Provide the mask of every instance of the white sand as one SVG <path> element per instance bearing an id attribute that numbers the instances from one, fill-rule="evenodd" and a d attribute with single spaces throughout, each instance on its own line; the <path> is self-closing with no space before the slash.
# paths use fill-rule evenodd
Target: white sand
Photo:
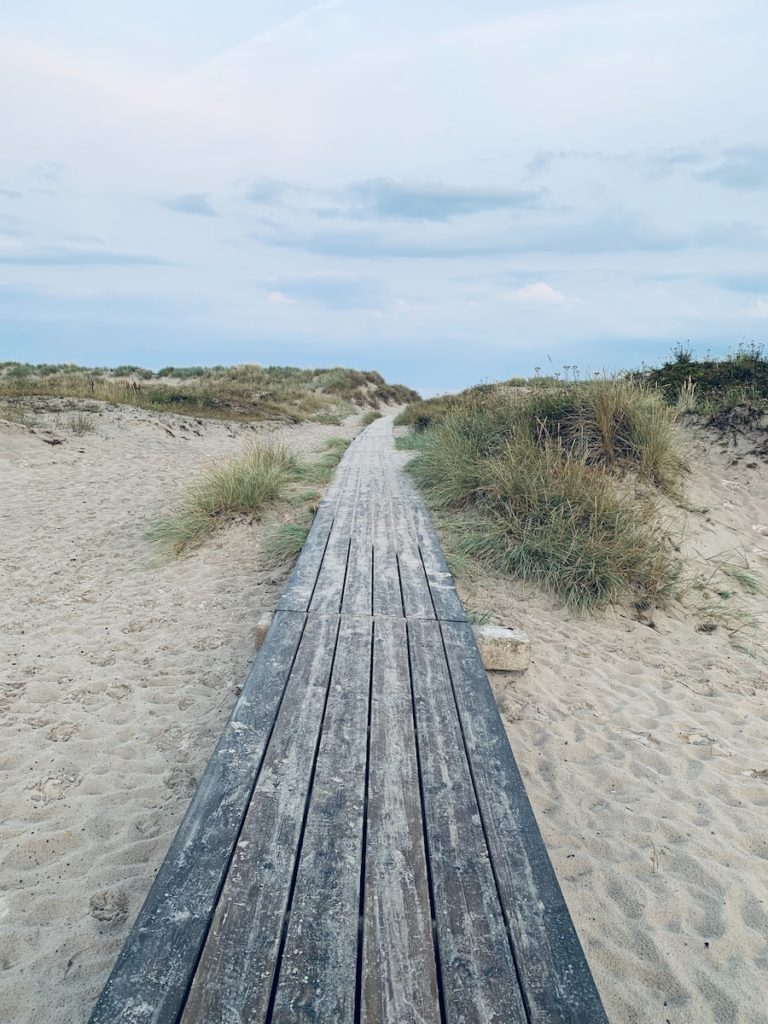
<path id="1" fill-rule="evenodd" d="M 152 552 L 143 535 L 150 517 L 166 510 L 187 479 L 215 457 L 238 452 L 256 435 L 248 428 L 128 410 L 97 417 L 97 432 L 79 437 L 57 431 L 66 443 L 54 448 L 16 425 L 0 424 L 0 772 L 0 1021 L 7 1024 L 77 1024 L 86 1020 L 177 827 L 254 655 L 254 626 L 261 612 L 274 607 L 283 576 L 260 565 L 258 527 L 234 525 L 186 559 L 147 569 Z M 354 434 L 356 426 L 297 426 L 276 433 L 297 452 L 315 450 L 327 437 Z"/>
<path id="2" fill-rule="evenodd" d="M 485 580 L 464 587 L 465 600 L 474 610 L 492 610 L 503 623 L 525 629 L 533 641 L 533 663 L 527 674 L 494 677 L 494 689 L 541 828 L 612 1024 L 765 1024 L 768 1020 L 768 666 L 733 649 L 722 627 L 709 635 L 695 630 L 707 615 L 654 613 L 655 629 L 619 612 L 580 621 L 535 591 L 514 583 Z M 730 466 L 730 456 L 698 440 L 693 449 L 689 502 L 710 512 L 688 514 L 686 549 L 702 573 L 711 571 L 702 558 L 745 551 L 751 568 L 768 584 L 768 467 Z M 757 636 L 768 645 L 768 598 L 743 595 L 730 599 L 761 618 Z"/>
<path id="3" fill-rule="evenodd" d="M 239 451 L 251 433 L 216 423 L 165 433 L 173 418 L 129 412 L 101 417 L 98 432 L 53 448 L 19 427 L 0 425 L 0 665 L 3 670 L 0 815 L 0 1021 L 21 1024 L 78 1024 L 84 1022 L 160 863 L 253 657 L 253 623 L 276 602 L 282 579 L 259 565 L 258 529 L 236 525 L 187 559 L 149 570 L 143 531 L 150 516 L 164 509 L 187 477 L 214 456 Z M 530 632 L 534 646 L 533 665 L 525 676 L 496 678 L 493 683 L 542 829 L 613 1024 L 765 1024 L 768 1017 L 768 670 L 764 662 L 734 651 L 723 628 L 707 635 L 695 629 L 707 617 L 682 611 L 655 615 L 655 629 L 619 612 L 577 620 L 548 598 L 511 582 L 485 580 L 465 590 L 468 605 Z M 730 466 L 727 455 L 699 442 L 690 491 L 691 505 L 712 510 L 689 515 L 687 549 L 695 559 L 744 549 L 752 567 L 768 577 L 768 467 Z M 282 433 L 291 445 L 303 450 L 344 431 L 333 427 L 296 427 Z M 766 615 L 765 597 L 731 598 L 755 614 Z"/>

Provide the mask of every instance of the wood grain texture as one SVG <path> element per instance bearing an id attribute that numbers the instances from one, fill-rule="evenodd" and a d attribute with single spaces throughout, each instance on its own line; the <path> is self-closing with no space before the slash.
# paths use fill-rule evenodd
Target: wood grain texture
<path id="1" fill-rule="evenodd" d="M 279 610 L 307 611 L 313 594 L 323 561 L 334 519 L 334 507 L 331 501 L 320 506 L 294 569 L 282 593 L 277 606 Z"/>
<path id="2" fill-rule="evenodd" d="M 448 1023 L 525 1024 L 527 1019 L 516 976 L 516 972 L 466 757 L 438 623 L 419 620 L 408 623 L 409 645 L 428 850 L 445 1009 Z"/>
<path id="3" fill-rule="evenodd" d="M 239 1024 L 243 1021 L 262 1022 L 266 1019 L 280 943 L 323 718 L 338 628 L 337 616 L 315 616 L 307 621 L 282 705 L 251 801 L 182 1019 L 187 1024 Z"/>
<path id="4" fill-rule="evenodd" d="M 379 618 L 375 621 L 368 800 L 363 951 L 362 1024 L 439 1024 L 440 1019 L 415 738 L 405 624 L 403 620 Z"/>
<path id="5" fill-rule="evenodd" d="M 342 621 L 305 831 L 271 1023 L 331 1021 L 335 1024 L 354 1024 L 358 943 L 358 923 L 362 856 L 371 660 L 372 618 L 346 618 Z"/>

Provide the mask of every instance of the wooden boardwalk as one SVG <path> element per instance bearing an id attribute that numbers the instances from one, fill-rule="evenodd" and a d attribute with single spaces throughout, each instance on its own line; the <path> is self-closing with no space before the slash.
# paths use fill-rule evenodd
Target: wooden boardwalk
<path id="1" fill-rule="evenodd" d="M 534 818 L 463 610 L 428 514 L 404 473 L 388 419 L 379 419 L 353 442 L 325 499 L 237 705 L 92 1016 L 92 1024 L 287 1024 L 567 1024 L 600 1024 L 607 1021 Z"/>

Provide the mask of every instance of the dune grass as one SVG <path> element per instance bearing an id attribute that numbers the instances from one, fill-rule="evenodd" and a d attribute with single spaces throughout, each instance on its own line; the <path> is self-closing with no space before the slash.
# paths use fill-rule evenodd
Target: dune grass
<path id="1" fill-rule="evenodd" d="M 311 524 L 319 496 L 317 487 L 324 487 L 330 480 L 349 443 L 345 438 L 330 438 L 318 460 L 301 463 L 284 445 L 268 443 L 253 444 L 242 454 L 211 466 L 192 483 L 173 511 L 152 523 L 147 533 L 150 540 L 177 556 L 197 546 L 223 526 L 239 518 L 259 516 L 269 507 L 284 500 L 288 520 L 269 530 L 265 543 L 265 551 L 272 562 L 286 562 L 297 556 Z"/>
<path id="2" fill-rule="evenodd" d="M 295 479 L 317 486 L 326 486 L 332 479 L 335 470 L 350 442 L 343 438 L 338 437 L 329 439 L 324 446 L 324 450 L 318 459 L 297 465 L 295 472 Z"/>
<path id="3" fill-rule="evenodd" d="M 363 426 L 367 426 L 373 423 L 379 418 L 381 418 L 382 414 L 379 410 L 374 409 L 364 414 L 361 419 L 361 423 Z"/>
<path id="4" fill-rule="evenodd" d="M 666 603 L 674 591 L 679 570 L 662 536 L 656 516 L 655 491 L 678 494 L 686 464 L 676 448 L 671 412 L 656 392 L 626 380 L 601 380 L 514 392 L 505 386 L 484 386 L 456 396 L 418 404 L 405 411 L 404 420 L 414 425 L 411 441 L 416 453 L 409 467 L 432 507 L 449 512 L 449 544 L 460 558 L 471 558 L 493 572 L 509 574 L 544 586 L 562 596 L 570 606 L 589 608 L 629 598 L 641 607 Z"/>
<path id="5" fill-rule="evenodd" d="M 78 436 L 95 431 L 95 418 L 86 412 L 79 411 L 73 413 L 68 417 L 67 426 L 70 432 Z"/>
<path id="6" fill-rule="evenodd" d="M 241 455 L 212 466 L 192 484 L 174 512 L 152 524 L 148 533 L 150 539 L 169 549 L 176 555 L 198 545 L 217 529 L 239 516 L 252 516 L 260 514 L 266 505 L 282 496 L 296 472 L 297 464 L 293 455 L 282 445 L 253 445 Z"/>
<path id="7" fill-rule="evenodd" d="M 305 513 L 300 519 L 278 524 L 270 528 L 265 536 L 262 548 L 270 565 L 276 565 L 290 564 L 298 557 L 303 547 L 312 524 L 313 518 L 311 514 Z"/>
<path id="8" fill-rule="evenodd" d="M 712 416 L 735 406 L 747 406 L 768 413 L 768 356 L 762 346 L 754 344 L 740 346 L 722 358 L 710 357 L 696 360 L 690 347 L 679 346 L 661 366 L 640 374 L 647 382 L 660 388 L 667 402 L 677 406 L 680 412 Z"/>
<path id="9" fill-rule="evenodd" d="M 71 365 L 0 363 L 0 398 L 85 399 L 194 416 L 249 421 L 272 419 L 290 422 L 340 423 L 343 418 L 364 409 L 376 408 L 383 403 L 404 403 L 418 399 L 417 393 L 402 385 L 388 383 L 376 371 L 360 371 L 344 368 L 306 369 L 248 364 L 232 367 L 166 367 L 157 372 L 127 365 L 111 369 L 82 367 Z"/>

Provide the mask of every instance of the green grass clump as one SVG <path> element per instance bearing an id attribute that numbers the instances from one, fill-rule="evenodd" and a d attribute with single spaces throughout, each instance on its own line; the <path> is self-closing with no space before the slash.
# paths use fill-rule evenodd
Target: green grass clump
<path id="1" fill-rule="evenodd" d="M 382 414 L 379 410 L 374 409 L 364 414 L 360 421 L 362 426 L 367 426 L 373 423 L 379 418 L 381 418 Z"/>
<path id="2" fill-rule="evenodd" d="M 273 527 L 268 531 L 263 544 L 263 550 L 270 564 L 275 565 L 280 565 L 293 562 L 299 555 L 305 543 L 312 521 L 312 515 L 305 515 L 301 520 L 292 522 L 285 522 Z"/>
<path id="3" fill-rule="evenodd" d="M 762 411 L 768 411 L 768 358 L 762 346 L 754 344 L 740 347 L 723 358 L 694 359 L 691 348 L 680 346 L 662 366 L 646 372 L 644 376 L 648 382 L 660 388 L 669 403 L 677 405 L 680 411 L 711 416 L 735 406 L 750 406 Z"/>
<path id="4" fill-rule="evenodd" d="M 675 448 L 671 413 L 653 391 L 624 380 L 601 380 L 514 393 L 503 386 L 483 387 L 417 407 L 413 423 L 417 447 L 410 468 L 432 507 L 451 512 L 450 545 L 460 558 L 472 558 L 489 569 L 538 583 L 560 594 L 570 605 L 588 608 L 627 598 L 645 606 L 664 603 L 672 594 L 679 573 L 655 520 L 654 487 L 673 493 L 679 488 L 685 462 Z M 647 495 L 640 501 L 621 480 L 629 475 L 646 482 Z"/>
<path id="5" fill-rule="evenodd" d="M 318 459 L 312 462 L 303 463 L 297 466 L 294 473 L 295 479 L 318 486 L 325 486 L 330 482 L 339 463 L 350 442 L 343 438 L 331 438 L 326 443 L 324 451 Z"/>
<path id="6" fill-rule="evenodd" d="M 69 430 L 76 435 L 82 435 L 95 431 L 95 421 L 93 417 L 86 412 L 79 411 L 71 414 L 68 419 L 67 425 Z"/>
<path id="7" fill-rule="evenodd" d="M 242 455 L 213 466 L 192 485 L 173 514 L 156 521 L 149 530 L 149 538 L 178 554 L 199 544 L 217 529 L 238 516 L 254 516 L 260 514 L 267 504 L 279 498 L 293 479 L 296 471 L 296 461 L 287 449 L 279 445 L 254 445 Z"/>

